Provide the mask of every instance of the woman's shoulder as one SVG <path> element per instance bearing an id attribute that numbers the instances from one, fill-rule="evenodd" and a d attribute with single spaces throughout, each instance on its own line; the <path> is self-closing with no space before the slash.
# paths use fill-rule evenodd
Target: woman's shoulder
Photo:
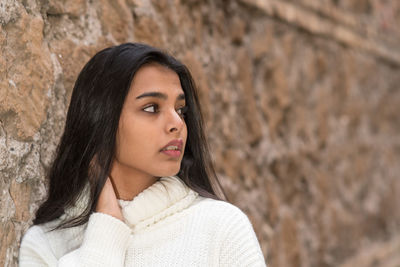
<path id="1" fill-rule="evenodd" d="M 19 251 L 19 264 L 22 265 L 26 263 L 38 263 L 42 264 L 47 263 L 55 265 L 57 264 L 49 241 L 46 237 L 43 227 L 36 225 L 29 228 L 24 235 L 21 241 L 21 245 Z"/>
<path id="2" fill-rule="evenodd" d="M 218 210 L 222 209 L 231 212 L 243 213 L 243 211 L 237 206 L 236 205 L 224 200 L 213 199 L 208 197 L 204 197 L 199 195 L 194 202 L 194 205 L 197 205 L 209 208 L 214 210 Z"/>
<path id="3" fill-rule="evenodd" d="M 264 257 L 262 253 L 260 245 L 252 224 L 247 215 L 237 206 L 225 201 L 206 198 L 201 198 L 197 204 L 202 209 L 201 215 L 207 219 L 202 221 L 211 224 L 214 230 L 212 233 L 214 234 L 213 239 L 218 245 L 220 249 L 220 266 L 266 266 Z"/>
<path id="4" fill-rule="evenodd" d="M 210 218 L 217 219 L 221 223 L 229 224 L 235 221 L 239 224 L 249 224 L 250 222 L 248 217 L 242 209 L 235 205 L 229 202 L 222 200 L 218 200 L 206 197 L 198 196 L 194 204 L 194 205 L 200 212 L 202 216 L 206 216 Z"/>
<path id="5" fill-rule="evenodd" d="M 55 257 L 59 257 L 72 248 L 77 247 L 82 240 L 82 231 L 84 230 L 84 226 L 81 226 L 63 229 L 54 229 L 61 221 L 58 219 L 53 221 L 46 223 L 38 225 L 31 225 L 25 233 L 21 241 L 21 251 L 38 251 L 36 250 L 51 252 Z"/>
<path id="6" fill-rule="evenodd" d="M 42 226 L 36 225 L 30 226 L 23 236 L 21 243 L 23 245 L 29 244 L 31 243 L 42 242 L 45 238 L 45 231 Z"/>
<path id="7" fill-rule="evenodd" d="M 48 236 L 54 234 L 51 230 L 56 226 L 59 220 L 55 220 L 53 221 L 38 225 L 31 225 L 27 230 L 23 236 L 22 242 L 42 240 L 44 239 L 48 239 Z"/>
<path id="8" fill-rule="evenodd" d="M 220 200 L 207 197 L 205 197 L 198 195 L 195 201 L 194 202 L 195 205 L 201 205 L 210 208 L 214 209 L 218 209 L 225 208 L 235 210 L 239 209 L 240 210 L 237 206 L 231 203 L 224 200 Z"/>

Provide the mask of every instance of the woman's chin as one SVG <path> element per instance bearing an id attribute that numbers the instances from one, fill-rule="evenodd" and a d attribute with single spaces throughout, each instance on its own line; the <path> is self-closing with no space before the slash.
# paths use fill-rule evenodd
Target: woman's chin
<path id="1" fill-rule="evenodd" d="M 174 176 L 178 174 L 180 170 L 180 168 L 174 168 L 172 169 L 162 170 L 158 172 L 155 176 L 160 177 Z"/>

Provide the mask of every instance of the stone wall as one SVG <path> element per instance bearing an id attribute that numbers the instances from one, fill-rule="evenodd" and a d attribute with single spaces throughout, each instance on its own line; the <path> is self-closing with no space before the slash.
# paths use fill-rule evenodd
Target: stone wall
<path id="1" fill-rule="evenodd" d="M 269 266 L 399 266 L 400 214 L 397 206 L 400 201 L 400 118 L 398 110 L 400 103 L 400 57 L 399 40 L 400 5 L 398 1 L 358 0 L 347 1 L 319 0 L 284 1 L 272 0 L 205 1 L 153 0 L 102 0 L 96 1 L 74 0 L 1 0 L 0 8 L 0 266 L 16 266 L 20 241 L 46 191 L 44 178 L 62 131 L 73 84 L 84 63 L 100 48 L 128 41 L 139 41 L 162 47 L 176 56 L 189 66 L 195 76 L 206 118 L 207 131 L 218 172 L 231 200 L 247 213 L 253 224 Z"/>

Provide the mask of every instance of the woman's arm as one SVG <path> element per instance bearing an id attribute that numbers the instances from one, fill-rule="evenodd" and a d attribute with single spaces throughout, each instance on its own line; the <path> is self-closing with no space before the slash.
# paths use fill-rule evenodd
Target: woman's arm
<path id="1" fill-rule="evenodd" d="M 125 254 L 129 241 L 131 230 L 122 220 L 122 214 L 119 206 L 110 180 L 108 179 L 100 195 L 96 210 L 97 211 L 90 216 L 81 246 L 77 249 L 57 259 L 53 251 L 53 246 L 65 246 L 65 240 L 52 240 L 51 245 L 41 227 L 35 226 L 28 230 L 23 239 L 21 245 L 19 259 L 19 264 L 21 267 L 32 266 L 123 266 L 124 262 Z"/>
<path id="2" fill-rule="evenodd" d="M 125 254 L 128 244 L 131 230 L 125 223 L 109 215 L 102 213 L 94 213 L 90 217 L 83 241 L 80 248 L 67 254 L 60 258 L 59 263 L 59 267 L 66 266 L 124 266 Z"/>
<path id="3" fill-rule="evenodd" d="M 109 215 L 101 213 L 93 213 L 90 217 L 81 246 L 77 249 L 69 253 L 64 255 L 59 259 L 56 258 L 52 247 L 56 245 L 65 246 L 66 240 L 52 240 L 52 246 L 50 244 L 41 227 L 35 226 L 28 230 L 22 241 L 20 250 L 19 261 L 19 266 L 23 267 L 28 266 L 123 266 L 124 262 L 125 254 L 128 245 L 131 229 L 121 221 Z"/>

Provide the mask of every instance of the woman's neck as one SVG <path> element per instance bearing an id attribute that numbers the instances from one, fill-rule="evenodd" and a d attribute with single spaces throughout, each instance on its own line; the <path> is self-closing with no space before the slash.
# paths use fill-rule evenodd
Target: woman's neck
<path id="1" fill-rule="evenodd" d="M 128 167 L 121 164 L 117 162 L 114 162 L 112 167 L 110 176 L 116 195 L 118 199 L 127 200 L 131 200 L 141 192 L 152 185 L 159 180 L 159 177 L 152 176 L 150 175 Z"/>

